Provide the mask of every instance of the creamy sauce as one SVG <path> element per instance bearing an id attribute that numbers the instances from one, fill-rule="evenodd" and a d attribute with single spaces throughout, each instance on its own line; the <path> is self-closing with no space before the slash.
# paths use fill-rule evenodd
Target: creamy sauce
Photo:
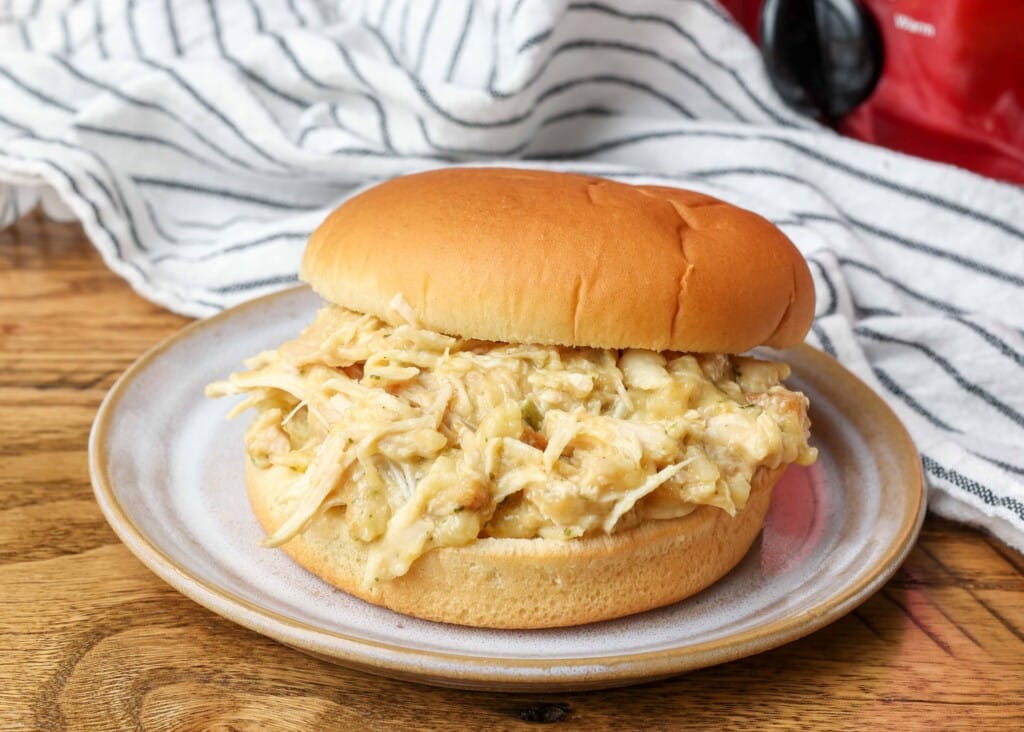
<path id="1" fill-rule="evenodd" d="M 435 547 L 464 545 L 480 537 L 570 538 L 617 531 L 647 520 L 680 517 L 705 504 L 733 513 L 745 505 L 755 470 L 815 461 L 816 451 L 808 445 L 807 398 L 780 385 L 789 372 L 787 365 L 739 356 L 521 345 L 459 339 L 418 328 L 412 321 L 397 325 L 330 305 L 298 339 L 246 361 L 247 370 L 208 387 L 208 395 L 247 394 L 233 414 L 254 406 L 258 412 L 245 437 L 249 457 L 258 466 L 281 465 L 294 471 L 295 512 L 266 542 L 275 547 L 300 533 L 314 517 L 328 511 L 341 515 L 353 537 L 369 544 L 371 558 L 364 581 L 370 583 L 400 576 L 425 552 Z"/>

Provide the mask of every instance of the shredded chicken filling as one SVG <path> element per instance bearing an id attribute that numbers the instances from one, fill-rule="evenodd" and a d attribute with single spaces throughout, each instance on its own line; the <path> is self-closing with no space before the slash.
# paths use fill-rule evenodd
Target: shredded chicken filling
<path id="1" fill-rule="evenodd" d="M 706 504 L 733 514 L 745 505 L 755 471 L 790 463 L 811 464 L 817 453 L 808 443 L 807 399 L 780 384 L 790 371 L 785 364 L 739 356 L 505 344 L 455 338 L 417 327 L 411 315 L 396 309 L 391 323 L 331 305 L 296 339 L 246 361 L 247 370 L 208 386 L 208 396 L 246 395 L 231 414 L 255 407 L 257 414 L 246 434 L 247 454 L 257 467 L 280 466 L 291 471 L 292 514 L 265 542 L 272 547 L 288 542 L 327 510 L 341 516 L 351 536 L 369 546 L 366 584 L 402 576 L 422 554 L 436 547 L 464 545 L 480 537 L 571 538 L 622 530 L 643 521 L 681 517 Z"/>

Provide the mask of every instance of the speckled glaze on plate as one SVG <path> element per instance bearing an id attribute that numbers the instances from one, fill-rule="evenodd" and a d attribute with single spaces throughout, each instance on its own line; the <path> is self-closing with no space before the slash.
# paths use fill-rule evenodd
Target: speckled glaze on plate
<path id="1" fill-rule="evenodd" d="M 188 327 L 140 358 L 115 384 L 97 414 L 90 440 L 90 467 L 96 498 L 108 521 L 130 550 L 157 575 L 198 603 L 242 625 L 321 658 L 375 673 L 427 683 L 473 689 L 560 691 L 616 686 L 663 677 L 747 656 L 799 638 L 839 618 L 865 600 L 895 572 L 916 539 L 926 509 L 918 456 L 906 431 L 882 401 L 834 360 L 806 346 L 785 353 L 795 372 L 789 384 L 807 393 L 812 404 L 813 442 L 820 450 L 819 462 L 811 468 L 791 467 L 777 486 L 763 533 L 741 564 L 715 586 L 676 605 L 622 619 L 566 629 L 512 632 L 466 628 L 418 620 L 367 604 L 336 590 L 292 563 L 283 552 L 258 547 L 262 533 L 249 508 L 244 487 L 242 438 L 247 420 L 224 421 L 232 401 L 204 399 L 204 385 L 239 369 L 242 359 L 291 338 L 310 322 L 321 301 L 305 287 L 253 301 Z"/>

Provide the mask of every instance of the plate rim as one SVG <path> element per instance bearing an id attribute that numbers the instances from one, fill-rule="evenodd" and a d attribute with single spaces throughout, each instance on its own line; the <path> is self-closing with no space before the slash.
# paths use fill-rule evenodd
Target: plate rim
<path id="1" fill-rule="evenodd" d="M 186 325 L 145 351 L 121 374 L 105 396 L 95 416 L 88 441 L 89 470 L 95 498 L 107 522 L 132 554 L 157 576 L 190 599 L 233 622 L 311 655 L 354 669 L 429 684 L 461 688 L 515 691 L 568 691 L 611 687 L 658 679 L 767 651 L 815 632 L 856 608 L 891 578 L 913 547 L 926 515 L 927 503 L 921 462 L 911 437 L 895 413 L 870 387 L 831 356 L 804 343 L 788 350 L 833 371 L 837 370 L 880 409 L 899 436 L 903 449 L 893 450 L 901 463 L 908 462 L 914 479 L 908 512 L 884 554 L 854 583 L 793 615 L 697 645 L 596 657 L 543 658 L 499 657 L 415 648 L 352 635 L 300 621 L 257 604 L 190 573 L 189 569 L 170 557 L 133 522 L 119 502 L 107 469 L 107 443 L 112 417 L 128 388 L 161 354 L 200 331 L 219 325 L 245 311 L 311 290 L 306 284 L 260 296 Z M 511 666 L 522 673 L 509 673 Z"/>

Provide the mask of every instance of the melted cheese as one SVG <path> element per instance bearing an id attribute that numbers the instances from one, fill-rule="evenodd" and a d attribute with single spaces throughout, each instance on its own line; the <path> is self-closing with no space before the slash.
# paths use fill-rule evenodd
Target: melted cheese
<path id="1" fill-rule="evenodd" d="M 642 521 L 682 516 L 705 504 L 733 513 L 744 506 L 755 470 L 814 461 L 817 452 L 808 445 L 807 399 L 781 386 L 789 368 L 783 364 L 735 356 L 551 347 L 462 340 L 422 329 L 410 322 L 396 325 L 330 305 L 298 339 L 247 361 L 248 370 L 209 386 L 208 395 L 246 394 L 238 408 L 255 407 L 259 413 L 246 434 L 247 451 L 257 466 L 282 465 L 294 470 L 295 509 L 289 519 L 265 541 L 272 547 L 288 541 L 326 510 L 340 510 L 351 535 L 370 546 L 366 583 L 400 577 L 423 552 L 436 547 L 464 545 L 479 537 L 568 538 L 618 531 Z"/>

